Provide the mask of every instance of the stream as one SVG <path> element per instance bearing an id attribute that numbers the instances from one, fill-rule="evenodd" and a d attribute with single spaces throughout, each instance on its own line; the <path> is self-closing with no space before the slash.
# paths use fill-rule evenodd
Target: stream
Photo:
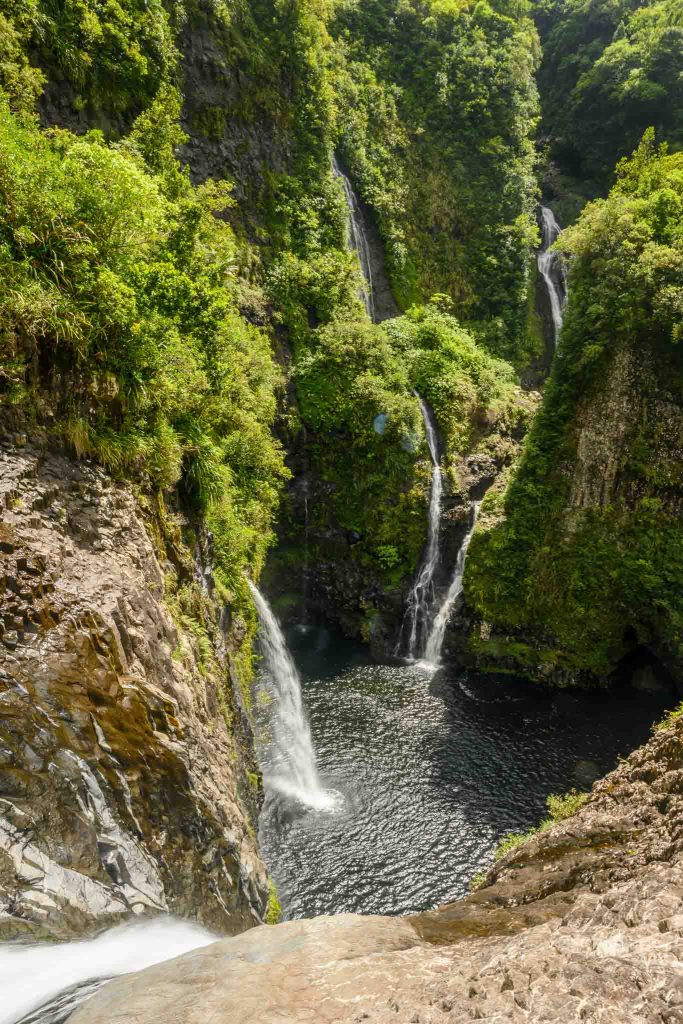
<path id="1" fill-rule="evenodd" d="M 425 910 L 467 894 L 470 877 L 491 863 L 495 846 L 503 834 L 537 825 L 544 815 L 546 795 L 576 787 L 585 789 L 647 738 L 652 724 L 672 698 L 625 689 L 608 693 L 555 691 L 498 679 L 477 679 L 447 668 L 432 676 L 417 666 L 371 665 L 361 650 L 316 627 L 291 631 L 287 638 L 302 679 L 303 699 L 309 716 L 321 784 L 336 798 L 325 811 L 307 809 L 270 791 L 261 817 L 260 840 L 287 919 L 341 912 L 402 914 Z"/>

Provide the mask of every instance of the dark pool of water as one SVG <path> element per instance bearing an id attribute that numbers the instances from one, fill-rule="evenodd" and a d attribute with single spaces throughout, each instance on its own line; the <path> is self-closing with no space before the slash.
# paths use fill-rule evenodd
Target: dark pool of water
<path id="1" fill-rule="evenodd" d="M 260 836 L 264 855 L 273 875 L 286 919 L 345 911 L 398 914 L 428 909 L 466 894 L 471 876 L 490 864 L 497 841 L 508 831 L 529 828 L 543 818 L 547 794 L 576 787 L 585 789 L 647 738 L 652 724 L 674 700 L 669 694 L 642 694 L 631 690 L 591 693 L 546 690 L 523 683 L 469 677 L 454 670 L 441 672 L 432 678 L 416 668 L 368 664 L 359 650 L 339 642 L 324 630 L 294 631 L 288 638 L 303 679 L 303 696 L 310 717 L 320 772 L 326 788 L 340 792 L 339 806 L 332 812 L 307 812 L 269 797 L 261 817 Z"/>

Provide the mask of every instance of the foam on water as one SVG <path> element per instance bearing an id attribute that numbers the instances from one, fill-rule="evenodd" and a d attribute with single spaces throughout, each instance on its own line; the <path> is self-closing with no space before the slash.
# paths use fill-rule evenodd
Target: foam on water
<path id="1" fill-rule="evenodd" d="M 0 1024 L 14 1024 L 64 991 L 97 979 L 107 979 L 140 970 L 216 941 L 218 937 L 197 924 L 166 916 L 123 924 L 111 929 L 93 939 L 57 944 L 0 944 Z"/>
<path id="2" fill-rule="evenodd" d="M 270 698 L 268 706 L 268 740 L 262 753 L 262 767 L 266 787 L 315 810 L 331 810 L 334 805 L 334 797 L 325 791 L 319 779 L 310 728 L 303 706 L 299 676 L 278 623 L 267 601 L 253 583 L 248 581 L 260 620 L 260 642 L 265 665 L 262 681 Z"/>

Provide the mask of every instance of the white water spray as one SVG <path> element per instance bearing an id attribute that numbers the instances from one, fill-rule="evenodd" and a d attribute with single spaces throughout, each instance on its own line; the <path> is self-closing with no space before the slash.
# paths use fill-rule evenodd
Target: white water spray
<path id="1" fill-rule="evenodd" d="M 423 561 L 408 598 L 404 627 L 408 628 L 407 652 L 410 658 L 415 658 L 421 646 L 421 641 L 427 630 L 429 617 L 434 598 L 434 578 L 439 562 L 439 543 L 441 504 L 443 487 L 443 477 L 440 469 L 436 429 L 432 413 L 420 396 L 415 394 L 419 401 L 426 432 L 432 464 L 432 472 L 428 518 L 428 541 Z"/>
<path id="2" fill-rule="evenodd" d="M 557 253 L 549 251 L 551 247 L 562 232 L 552 212 L 549 208 L 541 206 L 541 217 L 542 246 L 537 258 L 538 268 L 547 288 L 550 303 L 554 334 L 554 343 L 557 348 L 562 326 L 564 306 L 566 298 L 565 276 L 563 267 Z"/>
<path id="3" fill-rule="evenodd" d="M 467 553 L 476 525 L 481 505 L 481 501 L 472 503 L 472 521 L 470 527 L 463 540 L 457 556 L 454 576 L 444 599 L 434 619 L 424 652 L 424 661 L 434 668 L 439 665 L 446 628 L 455 603 L 463 589 L 463 579 Z"/>
<path id="4" fill-rule="evenodd" d="M 0 945 L 0 1024 L 13 1024 L 67 990 L 97 979 L 107 979 L 137 971 L 209 944 L 219 938 L 196 924 L 169 917 L 158 917 L 148 920 L 128 923 L 111 929 L 94 939 L 57 944 L 48 943 L 25 945 L 9 943 Z"/>
<path id="5" fill-rule="evenodd" d="M 332 167 L 334 175 L 342 180 L 349 214 L 349 230 L 347 243 L 357 252 L 363 276 L 363 287 L 360 295 L 365 305 L 366 311 L 371 319 L 375 321 L 375 311 L 373 293 L 372 264 L 369 244 L 365 228 L 362 211 L 357 197 L 348 178 L 341 169 L 334 154 L 332 160 Z"/>
<path id="6" fill-rule="evenodd" d="M 268 762 L 264 768 L 264 779 L 266 786 L 315 809 L 329 809 L 334 803 L 334 797 L 322 788 L 317 771 L 315 755 L 310 729 L 303 706 L 300 679 L 281 630 L 268 603 L 253 583 L 248 581 L 261 623 L 260 639 L 266 671 L 264 679 L 271 701 L 269 726 L 270 738 Z"/>

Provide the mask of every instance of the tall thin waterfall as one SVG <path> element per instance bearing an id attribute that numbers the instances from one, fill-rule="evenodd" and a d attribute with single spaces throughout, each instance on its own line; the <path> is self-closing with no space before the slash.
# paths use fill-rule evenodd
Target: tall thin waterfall
<path id="1" fill-rule="evenodd" d="M 342 180 L 349 214 L 349 227 L 347 243 L 357 252 L 363 276 L 363 286 L 361 294 L 368 315 L 373 321 L 376 320 L 373 293 L 373 282 L 371 254 L 360 204 L 348 178 L 341 169 L 334 153 L 331 161 L 334 175 Z"/>
<path id="2" fill-rule="evenodd" d="M 330 806 L 331 798 L 323 789 L 319 779 L 310 729 L 303 706 L 300 679 L 281 630 L 268 603 L 253 583 L 248 581 L 261 624 L 260 639 L 266 667 L 265 681 L 271 701 L 269 726 L 270 740 L 267 762 L 263 769 L 266 786 L 311 807 L 321 808 Z"/>
<path id="3" fill-rule="evenodd" d="M 443 479 L 439 463 L 439 458 L 436 429 L 431 410 L 417 393 L 426 432 L 432 467 L 428 521 L 428 542 L 422 563 L 408 598 L 403 629 L 408 631 L 407 652 L 411 658 L 417 657 L 427 633 L 429 617 L 434 598 L 434 578 L 439 562 L 439 543 L 441 504 L 443 488 Z"/>
<path id="4" fill-rule="evenodd" d="M 558 224 L 553 213 L 549 208 L 541 206 L 541 222 L 542 246 L 537 258 L 538 268 L 547 288 L 551 309 L 554 333 L 554 343 L 557 347 L 563 320 L 563 313 L 566 296 L 566 289 L 564 269 L 557 254 L 549 250 L 561 233 L 561 229 Z"/>
<path id="5" fill-rule="evenodd" d="M 445 597 L 433 621 L 424 651 L 424 660 L 433 665 L 439 665 L 446 628 L 455 603 L 463 589 L 463 579 L 467 553 L 477 521 L 481 504 L 481 501 L 473 503 L 471 525 L 464 538 L 457 556 L 454 574 L 453 578 Z"/>

